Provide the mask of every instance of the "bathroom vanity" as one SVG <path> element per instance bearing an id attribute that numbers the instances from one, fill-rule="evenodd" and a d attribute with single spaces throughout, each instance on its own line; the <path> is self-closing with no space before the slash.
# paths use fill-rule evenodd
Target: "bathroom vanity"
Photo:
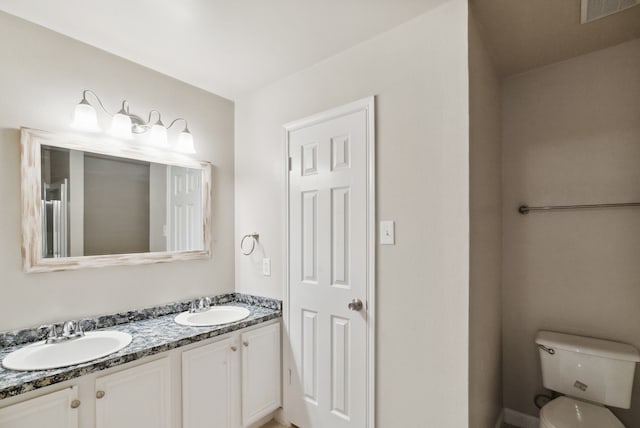
<path id="1" fill-rule="evenodd" d="M 134 338 L 129 346 L 111 355 L 83 364 L 51 370 L 25 372 L 0 369 L 0 427 L 25 428 L 44 426 L 51 428 L 170 428 L 174 427 L 195 428 L 208 426 L 225 427 L 250 427 L 270 415 L 281 405 L 281 346 L 280 307 L 269 302 L 261 306 L 262 299 L 232 293 L 216 301 L 245 307 L 251 312 L 248 317 L 238 322 L 208 327 L 181 326 L 175 322 L 176 312 L 156 317 L 157 307 L 133 316 L 146 319 L 112 325 L 109 329 L 126 332 Z M 0 348 L 0 359 L 20 347 Z M 187 303 L 176 304 L 178 310 L 185 308 Z M 111 325 L 116 321 L 102 320 Z"/>
<path id="2" fill-rule="evenodd" d="M 254 427 L 281 406 L 281 332 L 282 302 L 235 292 L 194 301 L 183 301 L 156 307 L 10 332 L 0 333 L 0 428 L 147 428 Z M 22 249 L 24 272 L 31 273 L 210 259 L 212 252 L 212 164 L 179 153 L 105 137 L 77 134 L 55 133 L 25 128 L 21 129 Z M 219 308 L 230 303 L 234 308 Z"/>

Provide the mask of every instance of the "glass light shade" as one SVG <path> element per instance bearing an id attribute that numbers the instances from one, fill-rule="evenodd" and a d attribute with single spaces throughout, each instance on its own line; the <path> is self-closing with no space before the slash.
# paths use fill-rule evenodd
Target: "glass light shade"
<path id="1" fill-rule="evenodd" d="M 97 116 L 96 111 L 92 106 L 85 102 L 82 102 L 76 105 L 75 109 L 73 122 L 71 123 L 71 127 L 78 130 L 92 132 L 96 132 L 100 131 L 97 120 Z"/>
<path id="2" fill-rule="evenodd" d="M 149 143 L 154 146 L 164 148 L 168 147 L 167 129 L 163 126 L 159 124 L 153 124 L 150 130 L 149 139 Z"/>
<path id="3" fill-rule="evenodd" d="M 178 137 L 178 141 L 176 146 L 176 150 L 183 153 L 192 154 L 196 153 L 192 134 L 187 131 L 182 131 Z"/>
<path id="4" fill-rule="evenodd" d="M 131 131 L 132 124 L 131 119 L 127 114 L 118 113 L 113 116 L 111 127 L 109 133 L 113 136 L 117 138 L 126 139 L 132 139 L 132 129 Z"/>

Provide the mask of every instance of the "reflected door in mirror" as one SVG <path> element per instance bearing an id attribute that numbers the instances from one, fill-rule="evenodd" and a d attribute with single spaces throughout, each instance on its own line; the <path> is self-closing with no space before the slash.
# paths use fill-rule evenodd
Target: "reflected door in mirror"
<path id="1" fill-rule="evenodd" d="M 168 208 L 170 231 L 168 235 L 168 251 L 177 251 L 199 249 L 203 249 L 202 216 L 202 175 L 200 171 L 181 167 L 169 166 L 167 175 L 170 186 L 168 201 Z"/>

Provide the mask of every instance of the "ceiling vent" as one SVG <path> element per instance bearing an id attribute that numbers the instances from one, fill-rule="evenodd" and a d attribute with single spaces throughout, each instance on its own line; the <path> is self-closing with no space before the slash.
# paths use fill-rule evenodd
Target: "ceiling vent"
<path id="1" fill-rule="evenodd" d="M 582 0 L 581 7 L 581 23 L 584 24 L 607 16 L 624 10 L 640 4 L 640 0 Z"/>

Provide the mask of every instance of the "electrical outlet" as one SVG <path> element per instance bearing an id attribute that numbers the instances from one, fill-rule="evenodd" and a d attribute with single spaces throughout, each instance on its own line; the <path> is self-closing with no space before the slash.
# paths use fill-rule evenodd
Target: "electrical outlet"
<path id="1" fill-rule="evenodd" d="M 264 276 L 270 276 L 271 274 L 271 262 L 270 258 L 263 258 L 262 261 L 262 272 Z"/>

